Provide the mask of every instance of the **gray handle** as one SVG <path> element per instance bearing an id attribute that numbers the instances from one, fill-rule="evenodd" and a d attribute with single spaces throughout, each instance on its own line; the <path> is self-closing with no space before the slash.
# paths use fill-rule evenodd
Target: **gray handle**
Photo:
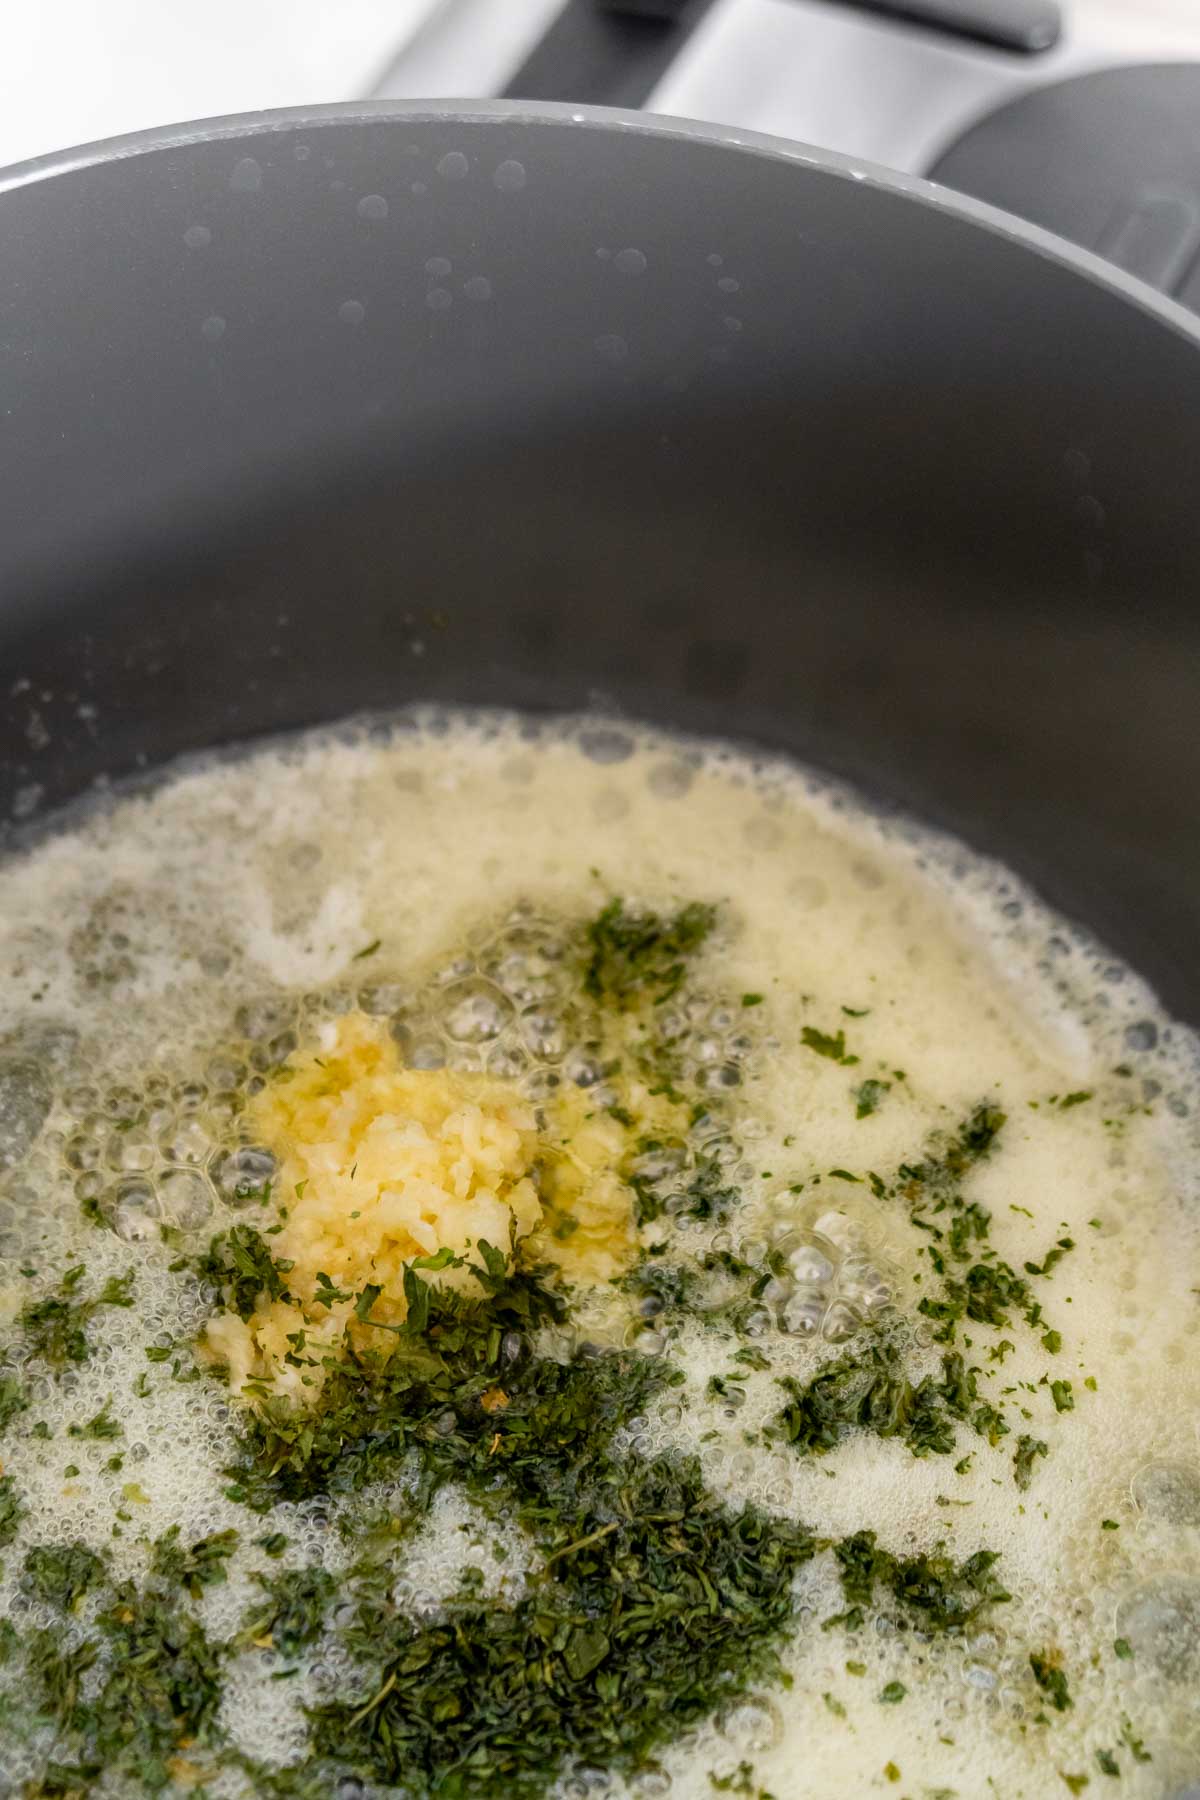
<path id="1" fill-rule="evenodd" d="M 551 99 L 634 108 L 643 105 L 711 6 L 714 0 L 568 0 L 559 15 L 510 80 L 505 96 L 530 100 Z M 1062 13 L 1056 0 L 843 0 L 858 11 L 906 21 L 945 34 L 958 36 L 1024 55 L 1042 54 L 1059 40 Z"/>

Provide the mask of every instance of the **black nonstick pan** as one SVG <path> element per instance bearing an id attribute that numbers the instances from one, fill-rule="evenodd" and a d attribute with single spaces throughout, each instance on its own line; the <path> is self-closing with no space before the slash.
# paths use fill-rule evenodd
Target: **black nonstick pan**
<path id="1" fill-rule="evenodd" d="M 0 801 L 11 839 L 96 783 L 154 769 L 182 753 L 416 699 L 610 711 L 789 751 L 1002 857 L 1152 980 L 1178 1014 L 1200 1023 L 1200 332 L 1181 310 L 1065 243 L 950 193 L 785 143 L 617 113 L 473 102 L 439 107 L 353 106 L 205 122 L 44 159 L 0 178 Z"/>

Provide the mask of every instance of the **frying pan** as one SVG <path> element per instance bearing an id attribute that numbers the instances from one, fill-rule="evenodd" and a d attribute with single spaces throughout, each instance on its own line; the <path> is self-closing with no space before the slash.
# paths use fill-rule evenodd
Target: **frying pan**
<path id="1" fill-rule="evenodd" d="M 553 710 L 592 707 L 792 753 L 1001 857 L 1147 976 L 1178 1015 L 1200 1023 L 1200 605 L 1200 334 L 1188 314 L 1088 255 L 972 200 L 788 143 L 614 112 L 496 103 L 412 107 L 378 103 L 235 118 L 146 134 L 26 164 L 0 178 L 0 799 L 10 843 L 98 783 L 158 770 L 175 756 L 418 699 Z"/>

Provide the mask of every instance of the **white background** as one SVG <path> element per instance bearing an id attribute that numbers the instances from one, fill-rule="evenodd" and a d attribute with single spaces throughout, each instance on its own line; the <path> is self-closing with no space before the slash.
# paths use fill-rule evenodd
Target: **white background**
<path id="1" fill-rule="evenodd" d="M 16 0 L 5 11 L 0 69 L 0 164 L 144 126 L 271 106 L 353 98 L 375 92 L 415 95 L 497 92 L 555 11 L 560 0 Z M 1016 85 L 1126 58 L 1200 56 L 1200 0 L 1069 0 L 1069 35 L 1063 48 L 1037 62 L 999 56 L 902 27 L 877 25 L 826 0 L 719 0 L 652 101 L 656 109 L 790 135 L 912 169 L 955 131 Z"/>

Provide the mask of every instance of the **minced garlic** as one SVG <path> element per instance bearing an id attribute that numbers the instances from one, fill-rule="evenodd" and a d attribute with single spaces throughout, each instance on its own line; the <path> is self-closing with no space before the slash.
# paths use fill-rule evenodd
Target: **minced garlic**
<path id="1" fill-rule="evenodd" d="M 400 1324 L 407 1314 L 403 1283 L 405 1266 L 446 1251 L 463 1262 L 421 1272 L 431 1283 L 479 1292 L 480 1242 L 531 1264 L 553 1262 L 571 1282 L 605 1282 L 628 1266 L 637 1247 L 630 1192 L 616 1170 L 629 1145 L 626 1128 L 590 1106 L 584 1091 L 567 1087 L 547 1108 L 541 1132 L 533 1106 L 510 1084 L 484 1075 L 404 1068 L 395 1039 L 379 1021 L 355 1012 L 324 1027 L 316 1047 L 297 1056 L 250 1102 L 245 1119 L 256 1137 L 275 1151 L 280 1165 L 273 1197 L 279 1211 L 270 1254 L 285 1267 L 289 1300 L 261 1301 L 249 1320 L 222 1311 L 206 1326 L 201 1352 L 228 1365 L 234 1390 L 250 1382 L 296 1399 L 313 1398 L 322 1384 L 321 1359 L 345 1341 L 382 1352 L 388 1341 L 376 1326 Z M 379 1288 L 368 1325 L 355 1318 L 355 1299 L 369 1285 Z"/>

